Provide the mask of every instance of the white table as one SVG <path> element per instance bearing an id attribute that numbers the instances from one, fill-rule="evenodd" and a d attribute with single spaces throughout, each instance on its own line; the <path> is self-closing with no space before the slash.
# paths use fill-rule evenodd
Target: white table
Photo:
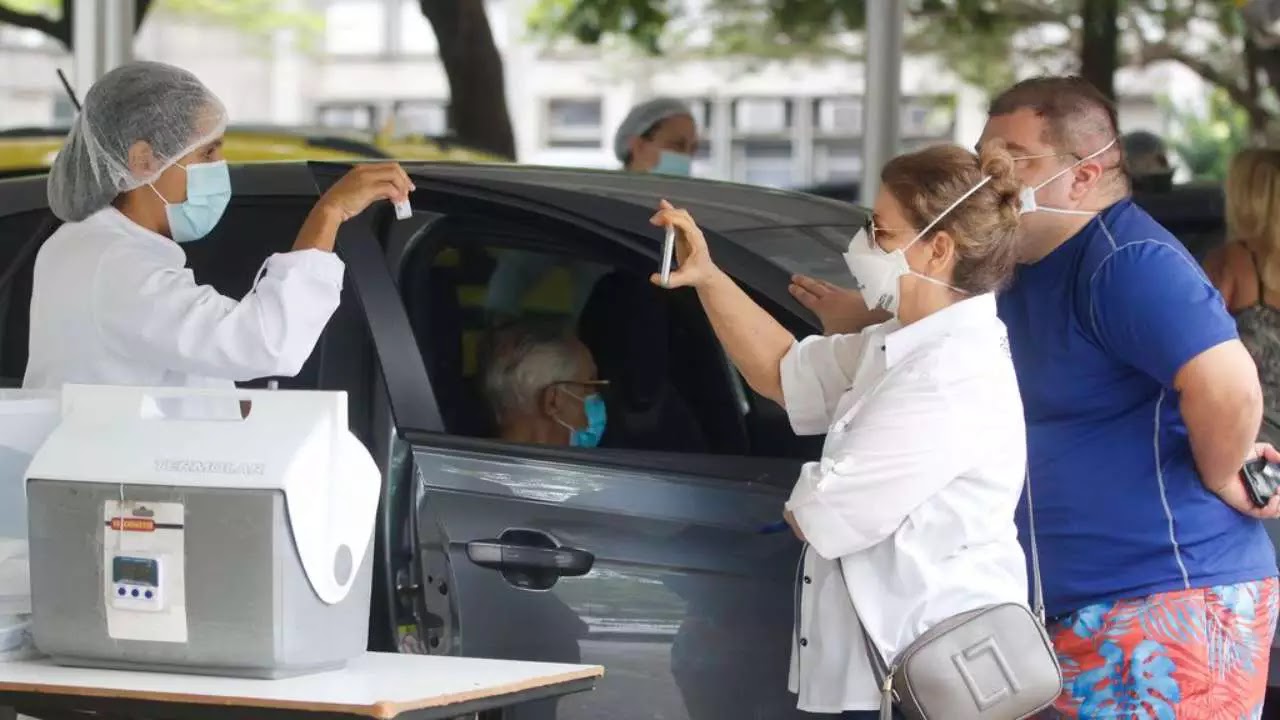
<path id="1" fill-rule="evenodd" d="M 43 711 L 86 711 L 159 720 L 227 720 L 243 717 L 312 720 L 431 720 L 475 713 L 501 718 L 502 709 L 525 702 L 590 690 L 604 673 L 601 667 L 370 652 L 350 662 L 344 670 L 278 680 L 262 680 L 62 667 L 45 660 L 0 663 L 0 704 L 38 715 Z"/>

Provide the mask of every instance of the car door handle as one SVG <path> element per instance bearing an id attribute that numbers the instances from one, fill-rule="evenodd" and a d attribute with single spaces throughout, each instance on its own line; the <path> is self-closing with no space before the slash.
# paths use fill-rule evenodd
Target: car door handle
<path id="1" fill-rule="evenodd" d="M 498 571 L 509 584 L 525 590 L 547 590 L 554 586 L 561 577 L 576 577 L 586 575 L 593 568 L 595 556 L 586 550 L 562 546 L 550 535 L 542 531 L 521 529 L 508 529 L 497 538 L 471 541 L 466 544 L 467 559 L 478 566 Z"/>
<path id="2" fill-rule="evenodd" d="M 566 547 L 546 548 L 503 542 L 497 539 L 486 539 L 469 542 L 466 546 L 468 557 L 475 565 L 495 570 L 551 571 L 560 576 L 573 577 L 584 575 L 591 571 L 594 561 L 594 554 L 584 550 Z"/>

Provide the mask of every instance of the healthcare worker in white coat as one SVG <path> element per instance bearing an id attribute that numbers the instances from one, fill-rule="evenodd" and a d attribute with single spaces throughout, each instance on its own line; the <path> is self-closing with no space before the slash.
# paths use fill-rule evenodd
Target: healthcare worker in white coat
<path id="1" fill-rule="evenodd" d="M 1029 584 L 1013 518 L 1025 477 L 1025 426 L 1005 329 L 997 317 L 994 293 L 1012 276 L 1019 204 L 1011 157 L 1001 148 L 984 145 L 982 158 L 956 146 L 938 146 L 896 158 L 885 166 L 870 226 L 855 236 L 845 257 L 867 303 L 892 313 L 892 319 L 856 334 L 796 339 L 713 263 L 702 234 L 689 214 L 665 203 L 652 222 L 680 230 L 679 269 L 670 275 L 670 287 L 693 286 L 721 342 L 753 390 L 784 407 L 797 434 L 827 434 L 821 459 L 805 464 L 787 503 L 785 519 L 807 546 L 797 578 L 799 595 L 789 683 L 802 711 L 874 718 L 881 698 L 859 626 L 864 625 L 887 662 L 930 627 L 960 612 L 995 603 L 1027 603 Z"/>
<path id="2" fill-rule="evenodd" d="M 115 69 L 93 85 L 49 174 L 48 193 L 51 210 L 65 223 L 46 241 L 36 258 L 31 306 L 29 356 L 23 387 L 56 389 L 67 383 L 228 388 L 236 381 L 298 373 L 340 300 L 345 265 L 332 253 L 339 226 L 377 200 L 406 200 L 413 186 L 405 172 L 394 163 L 360 166 L 343 177 L 320 198 L 300 228 L 291 251 L 267 258 L 255 285 L 244 298 L 232 299 L 194 281 L 182 245 L 205 237 L 219 221 L 233 192 L 221 147 L 228 116 L 222 104 L 192 73 L 155 62 L 134 62 Z"/>

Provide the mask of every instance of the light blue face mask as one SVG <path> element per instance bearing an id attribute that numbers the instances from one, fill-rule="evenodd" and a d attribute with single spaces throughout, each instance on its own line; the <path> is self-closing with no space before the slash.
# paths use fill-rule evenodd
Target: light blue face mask
<path id="1" fill-rule="evenodd" d="M 664 150 L 660 154 L 657 164 L 651 169 L 650 173 L 687 177 L 691 175 L 692 167 L 692 157 L 687 154 Z"/>
<path id="2" fill-rule="evenodd" d="M 151 185 L 152 189 L 165 204 L 172 239 L 179 243 L 191 242 L 207 236 L 219 222 L 232 196 L 228 165 L 225 161 L 186 165 L 179 165 L 187 174 L 187 199 L 181 203 L 170 203 Z"/>
<path id="3" fill-rule="evenodd" d="M 555 417 L 558 423 L 570 431 L 570 447 L 594 448 L 598 446 L 604 434 L 607 424 L 607 416 L 606 407 L 602 397 L 598 394 L 592 394 L 584 398 L 564 389 L 565 393 L 583 402 L 587 423 L 586 428 L 575 428 Z"/>

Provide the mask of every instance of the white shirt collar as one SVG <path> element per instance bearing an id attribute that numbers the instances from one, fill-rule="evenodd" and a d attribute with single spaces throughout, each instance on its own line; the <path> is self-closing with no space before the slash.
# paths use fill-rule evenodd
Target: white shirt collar
<path id="1" fill-rule="evenodd" d="M 168 262 L 175 262 L 180 266 L 185 265 L 186 259 L 185 250 L 177 243 L 170 238 L 155 232 L 138 224 L 113 205 L 109 206 L 89 217 L 86 222 L 99 218 L 104 222 L 123 230 L 131 237 L 144 241 L 160 253 Z"/>
<path id="2" fill-rule="evenodd" d="M 904 327 L 894 320 L 895 328 L 886 335 L 883 342 L 886 367 L 891 367 L 911 355 L 914 351 L 930 342 L 958 332 L 965 328 L 987 325 L 998 319 L 994 293 L 985 293 L 956 303 Z"/>

